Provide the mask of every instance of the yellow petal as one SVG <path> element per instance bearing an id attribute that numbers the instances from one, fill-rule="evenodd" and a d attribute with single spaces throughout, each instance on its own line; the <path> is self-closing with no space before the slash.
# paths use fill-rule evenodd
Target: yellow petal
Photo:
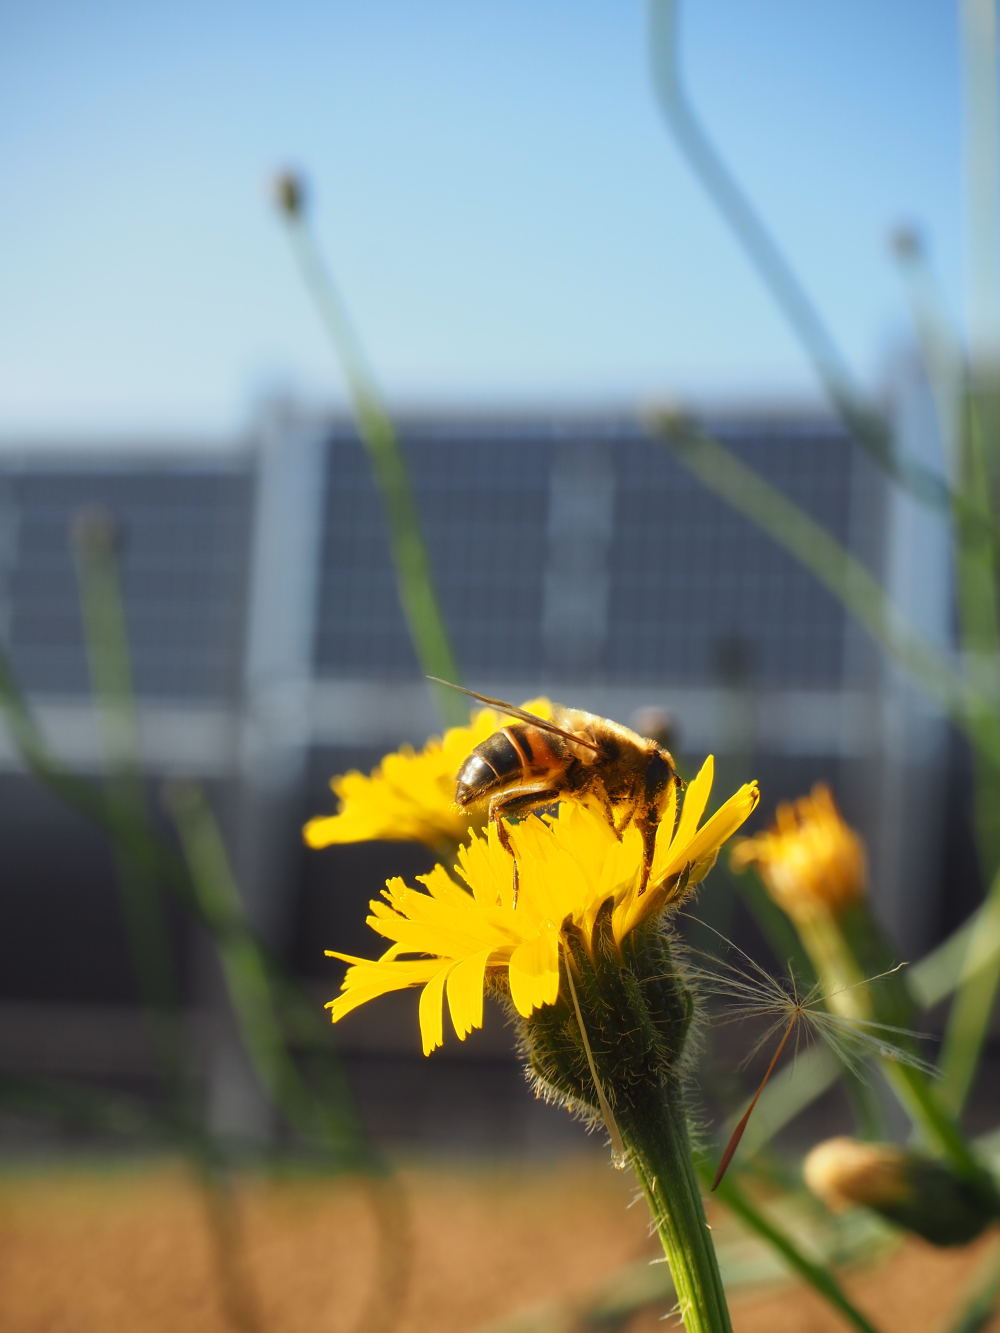
<path id="1" fill-rule="evenodd" d="M 532 939 L 519 946 L 512 954 L 509 965 L 509 977 L 512 1001 L 520 1014 L 528 1018 L 535 1009 L 556 1002 L 559 988 L 559 933 L 553 926 L 549 926 Z"/>
<path id="2" fill-rule="evenodd" d="M 487 949 L 461 961 L 449 973 L 447 981 L 447 995 L 452 1021 L 458 1036 L 463 1040 L 473 1029 L 483 1027 L 483 1012 L 485 969 L 491 950 Z"/>
<path id="3" fill-rule="evenodd" d="M 360 1005 L 392 991 L 425 985 L 442 965 L 439 959 L 386 963 L 358 959 L 345 976 L 341 995 L 326 1005 L 331 1011 L 332 1022 L 336 1022 Z"/>
<path id="4" fill-rule="evenodd" d="M 673 843 L 679 850 L 694 836 L 708 800 L 710 794 L 714 776 L 714 756 L 709 754 L 698 774 L 690 783 L 685 793 L 679 824 Z"/>
<path id="5" fill-rule="evenodd" d="M 443 999 L 445 983 L 453 964 L 450 960 L 444 963 L 424 987 L 419 1004 L 419 1018 L 424 1056 L 428 1055 L 443 1043 Z"/>
<path id="6" fill-rule="evenodd" d="M 719 848 L 745 821 L 756 807 L 759 800 L 759 790 L 757 783 L 753 782 L 745 785 L 718 810 L 697 833 L 683 853 L 685 862 L 694 864 Z"/>
<path id="7" fill-rule="evenodd" d="M 307 822 L 303 830 L 304 839 L 308 846 L 314 849 L 322 849 L 339 840 L 338 816 L 314 817 Z"/>

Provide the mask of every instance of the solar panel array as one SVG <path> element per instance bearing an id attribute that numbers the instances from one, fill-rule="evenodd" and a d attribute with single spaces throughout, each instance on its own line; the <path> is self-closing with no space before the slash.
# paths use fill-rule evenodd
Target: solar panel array
<path id="1" fill-rule="evenodd" d="M 835 687 L 842 679 L 845 615 L 835 599 L 775 543 L 711 493 L 632 420 L 562 425 L 413 425 L 402 432 L 444 611 L 463 672 L 471 678 L 536 679 L 547 670 L 612 683 L 711 684 L 736 672 L 768 686 Z M 416 674 L 417 667 L 399 608 L 379 503 L 363 449 L 346 429 L 331 439 L 316 662 L 320 675 L 394 678 Z M 610 534 L 595 527 L 590 538 L 606 548 L 605 599 L 598 644 L 574 666 L 571 658 L 554 663 L 544 630 L 547 578 L 560 536 L 552 530 L 554 470 L 572 473 L 573 451 L 592 463 L 595 448 L 604 451 L 614 491 Z M 715 433 L 845 542 L 849 536 L 853 445 L 828 423 L 721 424 Z M 578 498 L 584 554 L 591 515 Z"/>
<path id="2" fill-rule="evenodd" d="M 89 674 L 83 640 L 78 577 L 71 536 L 74 521 L 84 512 L 98 510 L 110 518 L 116 530 L 136 689 L 141 696 L 186 699 L 221 699 L 232 696 L 240 681 L 246 575 L 250 476 L 245 469 L 114 464 L 84 468 L 67 465 L 0 472 L 0 595 L 3 607 L 3 634 L 18 678 L 27 689 L 43 694 L 78 696 L 89 692 Z"/>
<path id="3" fill-rule="evenodd" d="M 403 423 L 402 433 L 441 600 L 461 667 L 468 678 L 535 681 L 548 676 L 610 683 L 711 684 L 736 673 L 765 686 L 834 687 L 842 680 L 845 618 L 837 603 L 792 558 L 712 494 L 630 418 L 572 420 L 417 420 Z M 117 524 L 137 690 L 143 697 L 225 700 L 238 696 L 244 639 L 254 479 L 250 462 L 154 463 L 123 460 L 106 463 L 0 467 L 0 631 L 25 687 L 42 694 L 84 695 L 89 689 L 70 530 L 81 511 L 98 506 Z M 367 458 L 352 428 L 345 423 L 330 430 L 315 649 L 318 676 L 392 680 L 419 674 L 399 605 L 382 514 Z M 852 445 L 833 425 L 794 421 L 719 425 L 717 431 L 734 450 L 846 541 L 851 513 Z"/>

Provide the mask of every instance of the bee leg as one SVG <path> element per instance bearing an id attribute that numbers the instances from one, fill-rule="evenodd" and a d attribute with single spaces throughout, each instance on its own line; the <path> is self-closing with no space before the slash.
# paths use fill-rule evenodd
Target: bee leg
<path id="1" fill-rule="evenodd" d="M 646 891 L 653 861 L 657 831 L 657 822 L 653 819 L 637 819 L 636 823 L 640 830 L 643 841 L 643 855 L 640 884 L 637 896 L 641 896 Z"/>
<path id="2" fill-rule="evenodd" d="M 503 823 L 503 802 L 495 797 L 490 804 L 489 818 L 496 828 L 498 840 L 501 846 L 512 857 L 513 867 L 513 891 L 512 906 L 516 909 L 519 885 L 519 879 L 517 863 L 508 833 Z M 497 898 L 497 905 L 501 906 L 499 892 Z"/>
<path id="3" fill-rule="evenodd" d="M 492 799 L 490 805 L 489 818 L 494 824 L 500 844 L 513 860 L 513 886 L 512 909 L 516 908 L 519 890 L 519 873 L 516 859 L 508 832 L 503 823 L 503 818 L 512 815 L 526 813 L 559 799 L 560 793 L 557 789 L 509 794 L 502 793 Z"/>
<path id="4" fill-rule="evenodd" d="M 635 805 L 626 808 L 620 822 L 615 821 L 614 828 L 620 842 L 626 830 L 633 821 L 635 814 Z"/>
<path id="5" fill-rule="evenodd" d="M 607 821 L 620 841 L 623 835 L 623 830 L 618 827 L 615 808 L 607 794 L 600 786 L 595 785 L 593 792 L 602 806 Z"/>

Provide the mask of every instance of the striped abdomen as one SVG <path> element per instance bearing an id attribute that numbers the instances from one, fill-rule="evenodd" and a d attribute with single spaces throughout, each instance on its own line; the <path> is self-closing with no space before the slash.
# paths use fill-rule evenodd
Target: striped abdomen
<path id="1" fill-rule="evenodd" d="M 473 750 L 457 775 L 456 804 L 463 806 L 494 792 L 522 781 L 534 781 L 549 775 L 559 775 L 566 767 L 567 761 L 554 751 L 549 737 L 539 729 L 525 724 L 513 724 L 495 733 Z"/>

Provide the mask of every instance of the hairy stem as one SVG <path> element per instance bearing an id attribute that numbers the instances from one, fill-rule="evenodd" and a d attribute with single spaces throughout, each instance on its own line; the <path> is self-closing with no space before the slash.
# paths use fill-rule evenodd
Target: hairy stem
<path id="1" fill-rule="evenodd" d="M 630 1152 L 630 1163 L 643 1189 L 674 1280 L 680 1312 L 687 1333 L 731 1333 L 727 1303 L 711 1234 L 707 1224 L 687 1130 L 684 1109 L 673 1093 L 651 1088 L 646 1096 L 618 1109 L 619 1124 Z"/>

